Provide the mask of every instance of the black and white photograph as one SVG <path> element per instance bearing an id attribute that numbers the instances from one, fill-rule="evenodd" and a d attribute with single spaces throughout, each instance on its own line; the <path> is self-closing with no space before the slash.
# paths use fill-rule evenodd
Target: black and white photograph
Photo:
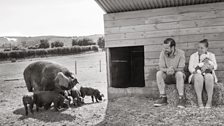
<path id="1" fill-rule="evenodd" d="M 0 122 L 0 126 L 224 126 L 224 0 L 0 0 Z"/>

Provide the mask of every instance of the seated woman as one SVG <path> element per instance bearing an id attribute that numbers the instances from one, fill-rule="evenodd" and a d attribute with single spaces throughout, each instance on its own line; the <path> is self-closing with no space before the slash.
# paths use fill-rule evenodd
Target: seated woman
<path id="1" fill-rule="evenodd" d="M 208 99 L 205 108 L 210 108 L 211 108 L 213 92 L 214 84 L 215 83 L 217 82 L 217 78 L 215 74 L 215 70 L 217 69 L 217 65 L 215 55 L 212 53 L 207 51 L 208 49 L 208 41 L 206 38 L 198 43 L 197 52 L 192 54 L 190 57 L 189 64 L 189 70 L 191 74 L 189 78 L 189 83 L 195 84 L 194 85 L 195 91 L 197 95 L 198 102 L 198 106 L 201 108 L 204 108 L 204 106 L 202 100 L 202 92 L 204 85 L 208 96 Z M 210 61 L 210 65 L 204 64 L 202 66 L 198 66 L 199 64 L 203 62 L 202 60 L 201 62 L 201 55 L 202 57 L 205 53 Z M 199 72 L 198 73 L 197 68 L 200 67 L 201 72 Z M 210 72 L 203 72 L 204 71 L 212 71 Z"/>

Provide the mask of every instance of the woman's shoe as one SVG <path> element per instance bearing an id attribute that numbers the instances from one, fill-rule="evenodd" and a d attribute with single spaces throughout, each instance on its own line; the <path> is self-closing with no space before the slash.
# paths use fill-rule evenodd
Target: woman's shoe
<path id="1" fill-rule="evenodd" d="M 211 107 L 211 104 L 206 104 L 205 108 L 208 109 L 212 108 Z"/>
<path id="2" fill-rule="evenodd" d="M 204 109 L 205 108 L 203 104 L 200 104 L 199 107 L 200 109 Z"/>
<path id="3" fill-rule="evenodd" d="M 210 108 L 212 107 L 209 106 L 205 107 L 205 109 L 212 109 Z"/>
<path id="4" fill-rule="evenodd" d="M 205 107 L 206 109 L 210 109 L 211 107 L 211 105 L 206 105 Z"/>
<path id="5" fill-rule="evenodd" d="M 200 106 L 199 109 L 204 109 L 205 107 L 204 106 Z"/>

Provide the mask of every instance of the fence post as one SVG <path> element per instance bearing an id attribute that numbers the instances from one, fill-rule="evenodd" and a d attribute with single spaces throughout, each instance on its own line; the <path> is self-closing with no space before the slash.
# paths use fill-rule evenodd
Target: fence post
<path id="1" fill-rule="evenodd" d="M 101 59 L 99 62 L 100 68 L 100 73 L 101 71 Z"/>
<path id="2" fill-rule="evenodd" d="M 77 74 L 77 62 L 75 60 L 75 74 Z"/>

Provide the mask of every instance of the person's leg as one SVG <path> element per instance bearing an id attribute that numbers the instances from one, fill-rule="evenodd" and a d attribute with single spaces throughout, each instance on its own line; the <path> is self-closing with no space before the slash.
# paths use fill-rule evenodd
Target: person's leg
<path id="1" fill-rule="evenodd" d="M 156 103 L 154 103 L 155 108 L 156 107 L 159 107 L 163 105 L 166 105 L 167 103 L 167 99 L 165 89 L 165 81 L 164 81 L 166 77 L 166 74 L 164 72 L 160 71 L 158 71 L 156 75 L 158 88 L 159 89 L 160 97 Z"/>
<path id="2" fill-rule="evenodd" d="M 176 85 L 178 91 L 179 97 L 179 101 L 177 107 L 181 108 L 185 108 L 185 104 L 184 91 L 184 77 L 185 75 L 181 72 L 179 71 L 175 73 Z"/>
<path id="3" fill-rule="evenodd" d="M 206 105 L 206 107 L 210 108 L 212 104 L 212 100 L 214 85 L 214 78 L 212 74 L 208 73 L 204 75 L 205 83 L 205 87 L 207 92 L 208 98 Z"/>
<path id="4" fill-rule="evenodd" d="M 184 95 L 184 74 L 181 72 L 179 71 L 175 73 L 176 83 L 176 85 L 179 95 L 182 96 Z"/>
<path id="5" fill-rule="evenodd" d="M 200 74 L 194 74 L 192 79 L 193 79 L 195 91 L 197 96 L 198 102 L 199 107 L 204 107 L 202 100 L 202 92 L 204 83 L 204 79 L 202 75 Z"/>
<path id="6" fill-rule="evenodd" d="M 157 83 L 157 84 L 159 91 L 160 95 L 166 95 L 165 88 L 165 81 L 164 81 L 166 77 L 166 74 L 162 71 L 158 71 L 156 75 Z"/>

